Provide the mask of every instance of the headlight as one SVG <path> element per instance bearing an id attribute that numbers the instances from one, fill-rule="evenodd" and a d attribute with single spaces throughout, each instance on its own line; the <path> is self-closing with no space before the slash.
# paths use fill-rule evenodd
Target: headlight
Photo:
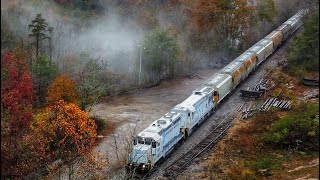
<path id="1" fill-rule="evenodd" d="M 131 162 L 129 165 L 132 166 Z"/>
<path id="2" fill-rule="evenodd" d="M 145 168 L 146 166 L 147 165 L 143 165 L 142 168 Z"/>

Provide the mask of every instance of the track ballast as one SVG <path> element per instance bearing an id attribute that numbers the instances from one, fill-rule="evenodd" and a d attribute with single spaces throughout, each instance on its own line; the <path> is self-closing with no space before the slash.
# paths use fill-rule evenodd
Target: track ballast
<path id="1" fill-rule="evenodd" d="M 192 149 L 190 150 L 185 154 L 169 166 L 164 169 L 164 172 L 163 177 L 170 179 L 174 179 L 180 175 L 193 161 L 196 158 L 208 150 L 221 139 L 229 128 L 231 126 L 236 114 L 233 114 L 224 119 L 215 126 L 210 134 Z"/>

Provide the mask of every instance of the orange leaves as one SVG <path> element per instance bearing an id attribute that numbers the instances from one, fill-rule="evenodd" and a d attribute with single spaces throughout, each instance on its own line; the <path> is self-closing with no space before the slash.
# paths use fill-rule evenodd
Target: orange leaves
<path id="1" fill-rule="evenodd" d="M 65 102 L 76 103 L 78 100 L 78 96 L 76 92 L 76 87 L 75 82 L 64 75 L 60 75 L 55 79 L 49 87 L 48 89 L 47 100 L 47 104 L 49 105 L 54 103 L 60 100 L 64 100 Z"/>
<path id="2" fill-rule="evenodd" d="M 219 0 L 200 0 L 196 2 L 190 13 L 192 17 L 192 23 L 194 23 L 199 30 L 204 30 L 206 31 L 210 29 L 219 21 L 219 17 L 222 15 L 223 11 L 219 5 Z"/>
<path id="3" fill-rule="evenodd" d="M 60 158 L 64 160 L 68 160 L 72 159 L 77 156 L 81 156 L 92 149 L 95 142 L 96 134 L 96 127 L 95 123 L 88 114 L 80 110 L 77 105 L 71 103 L 67 103 L 61 100 L 51 106 L 46 108 L 43 112 L 38 114 L 35 118 L 31 126 L 31 128 L 37 136 L 38 141 L 37 146 L 34 150 L 37 155 L 42 158 L 48 158 L 52 160 L 55 160 Z"/>

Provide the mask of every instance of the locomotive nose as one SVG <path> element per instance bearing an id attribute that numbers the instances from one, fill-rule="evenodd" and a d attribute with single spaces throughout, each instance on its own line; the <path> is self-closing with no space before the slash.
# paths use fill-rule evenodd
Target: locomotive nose
<path id="1" fill-rule="evenodd" d="M 139 144 L 135 146 L 134 146 L 133 150 L 131 154 L 131 158 L 130 158 L 132 162 L 143 164 L 149 163 L 148 162 L 148 156 L 151 152 L 151 146 L 149 145 L 145 145 Z"/>
<path id="2" fill-rule="evenodd" d="M 131 155 L 130 153 L 130 158 L 128 164 L 129 168 L 137 168 L 137 170 L 141 170 L 144 171 L 149 170 L 150 166 L 151 168 L 150 163 L 151 145 L 139 144 L 134 146 Z"/>

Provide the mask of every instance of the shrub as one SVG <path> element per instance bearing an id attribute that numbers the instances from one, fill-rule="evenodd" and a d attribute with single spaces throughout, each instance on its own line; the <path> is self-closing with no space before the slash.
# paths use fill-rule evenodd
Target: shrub
<path id="1" fill-rule="evenodd" d="M 264 136 L 263 140 L 265 144 L 280 148 L 285 148 L 298 150 L 315 151 L 319 150 L 319 120 L 317 115 L 319 114 L 319 103 L 308 104 L 304 103 L 297 107 L 295 112 L 277 120 L 271 127 L 269 132 Z"/>
<path id="2" fill-rule="evenodd" d="M 261 157 L 263 158 L 259 159 L 252 164 L 253 168 L 256 172 L 262 174 L 260 175 L 269 176 L 273 175 L 271 173 L 271 169 L 272 169 L 274 165 L 273 158 L 271 156 L 267 156 L 265 157 Z M 263 170 L 265 171 L 260 171 Z"/>
<path id="3" fill-rule="evenodd" d="M 69 161 L 78 156 L 82 156 L 89 152 L 93 149 L 96 138 L 96 125 L 95 123 L 86 112 L 80 110 L 78 106 L 74 104 L 70 103 L 65 103 L 62 99 L 55 104 L 51 106 L 45 108 L 42 113 L 37 114 L 31 124 L 31 129 L 34 136 L 35 140 L 37 140 L 36 144 L 32 148 L 37 156 L 41 159 L 47 161 L 45 162 L 50 162 L 50 160 L 56 160 L 60 158 L 64 161 Z"/>
<path id="4" fill-rule="evenodd" d="M 101 134 L 103 130 L 107 127 L 107 125 L 105 121 L 106 120 L 104 120 L 97 116 L 93 116 L 92 119 L 95 121 L 97 134 Z"/>
<path id="5" fill-rule="evenodd" d="M 242 165 L 238 165 L 240 166 L 233 167 L 228 171 L 228 175 L 230 179 L 241 180 L 254 180 L 258 179 L 255 174 L 254 172 L 247 168 Z"/>

